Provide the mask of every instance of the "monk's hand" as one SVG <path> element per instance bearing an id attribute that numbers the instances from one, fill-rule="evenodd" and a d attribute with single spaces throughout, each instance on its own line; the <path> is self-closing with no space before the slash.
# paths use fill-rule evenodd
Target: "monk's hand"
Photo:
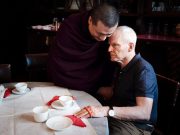
<path id="1" fill-rule="evenodd" d="M 103 100 L 107 100 L 111 99 L 111 98 L 113 94 L 113 87 L 100 87 L 97 93 L 105 99 Z"/>

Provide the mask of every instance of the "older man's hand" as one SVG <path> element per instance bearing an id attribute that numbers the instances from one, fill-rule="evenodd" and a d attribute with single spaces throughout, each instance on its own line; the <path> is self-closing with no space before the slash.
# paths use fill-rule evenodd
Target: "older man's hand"
<path id="1" fill-rule="evenodd" d="M 74 114 L 76 116 L 80 118 L 84 118 L 95 117 L 103 117 L 107 116 L 107 114 L 109 107 L 95 106 L 89 106 L 82 108 L 82 109 Z"/>
<path id="2" fill-rule="evenodd" d="M 85 118 L 92 117 L 93 113 L 92 115 L 92 110 L 90 106 L 89 106 L 82 108 L 82 109 L 74 114 L 76 116 L 79 118 Z"/>

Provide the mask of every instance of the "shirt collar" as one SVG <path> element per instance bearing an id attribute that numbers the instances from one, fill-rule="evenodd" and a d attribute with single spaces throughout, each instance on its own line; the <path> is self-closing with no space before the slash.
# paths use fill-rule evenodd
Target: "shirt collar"
<path id="1" fill-rule="evenodd" d="M 122 69 L 121 68 L 121 72 L 125 72 L 129 70 L 134 64 L 135 63 L 141 58 L 141 56 L 139 52 L 138 54 L 136 54 L 130 62 Z"/>

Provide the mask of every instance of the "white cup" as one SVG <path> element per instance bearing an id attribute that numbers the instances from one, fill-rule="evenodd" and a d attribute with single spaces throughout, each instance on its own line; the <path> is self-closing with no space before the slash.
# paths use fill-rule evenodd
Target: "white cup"
<path id="1" fill-rule="evenodd" d="M 34 120 L 37 122 L 45 122 L 48 118 L 48 114 L 49 116 L 48 111 L 48 107 L 46 106 L 38 106 L 34 108 L 33 107 Z"/>
<path id="2" fill-rule="evenodd" d="M 23 82 L 21 82 L 16 84 L 15 83 L 15 87 L 18 92 L 22 93 L 26 91 L 27 87 L 27 83 Z"/>
<path id="3" fill-rule="evenodd" d="M 60 95 L 59 100 L 63 101 L 65 107 L 66 106 L 71 106 L 73 103 L 73 98 L 70 96 L 61 96 Z"/>

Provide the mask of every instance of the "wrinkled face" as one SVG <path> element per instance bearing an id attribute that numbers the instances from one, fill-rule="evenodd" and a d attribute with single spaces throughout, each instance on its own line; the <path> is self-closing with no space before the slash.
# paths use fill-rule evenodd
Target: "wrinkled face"
<path id="1" fill-rule="evenodd" d="M 117 26 L 117 25 L 113 27 L 110 28 L 106 26 L 100 21 L 97 22 L 97 25 L 94 25 L 92 22 L 92 20 L 90 16 L 88 21 L 89 25 L 89 29 L 90 33 L 94 39 L 96 39 L 98 41 L 103 41 L 108 37 L 110 37 L 115 30 Z"/>
<path id="2" fill-rule="evenodd" d="M 113 61 L 123 63 L 125 60 L 126 62 L 126 56 L 127 58 L 129 47 L 128 49 L 129 45 L 128 47 L 127 43 L 123 43 L 120 39 L 122 38 L 115 36 L 113 36 L 109 38 L 109 44 L 110 44 L 108 49 L 108 53 L 109 52 L 111 57 L 111 61 Z"/>

